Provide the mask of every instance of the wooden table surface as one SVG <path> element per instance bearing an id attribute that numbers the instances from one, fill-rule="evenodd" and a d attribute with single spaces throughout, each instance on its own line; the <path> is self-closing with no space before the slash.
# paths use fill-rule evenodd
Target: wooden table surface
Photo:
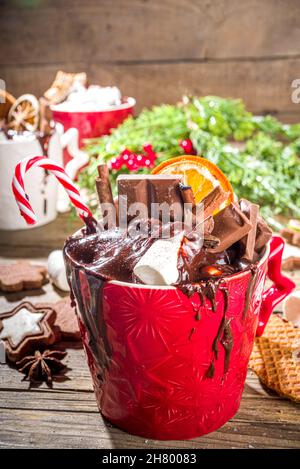
<path id="1" fill-rule="evenodd" d="M 60 381 L 55 381 L 51 390 L 44 383 L 38 387 L 29 388 L 28 382 L 23 381 L 20 373 L 7 365 L 0 365 L 0 448 L 146 448 L 166 448 L 300 448 L 300 409 L 299 405 L 279 397 L 263 388 L 254 374 L 249 371 L 240 409 L 236 416 L 217 431 L 203 437 L 187 441 L 162 441 L 146 439 L 127 434 L 104 421 L 98 411 L 93 392 L 91 379 L 82 348 L 78 343 L 62 343 L 58 346 L 69 351 L 65 361 L 68 367 L 66 374 Z M 62 247 L 64 238 L 75 228 L 65 216 L 44 227 L 24 232 L 6 233 L 0 231 L 0 256 L 6 261 L 13 258 L 27 258 L 37 261 L 45 261 L 45 257 L 51 250 Z M 24 299 L 29 299 L 33 302 L 56 301 L 62 296 L 48 283 L 42 289 L 23 293 L 2 295 L 0 299 L 0 314 Z M 295 273 L 294 278 L 299 279 L 299 273 Z"/>

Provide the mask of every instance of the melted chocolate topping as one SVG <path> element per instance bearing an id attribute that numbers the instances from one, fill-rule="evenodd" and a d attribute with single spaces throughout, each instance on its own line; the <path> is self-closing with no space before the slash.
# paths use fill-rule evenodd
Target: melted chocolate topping
<path id="1" fill-rule="evenodd" d="M 256 283 L 258 272 L 257 266 L 255 265 L 251 265 L 250 267 L 251 277 L 248 283 L 245 298 L 244 306 L 242 314 L 242 319 L 245 320 L 246 316 L 247 313 L 249 309 L 250 303 Z"/>
<path id="2" fill-rule="evenodd" d="M 77 300 L 82 297 L 80 293 L 73 290 L 79 288 L 82 281 L 75 277 L 81 272 L 89 286 L 95 305 L 91 304 L 87 312 L 87 305 L 79 304 L 78 308 L 91 339 L 90 344 L 92 354 L 105 367 L 109 361 L 110 353 L 108 343 L 96 343 L 99 337 L 106 337 L 106 331 L 99 331 L 99 327 L 104 327 L 104 320 L 99 321 L 99 309 L 102 302 L 102 290 L 105 280 L 117 280 L 132 283 L 140 283 L 139 279 L 134 276 L 133 271 L 135 265 L 158 237 L 150 237 L 151 223 L 148 224 L 149 236 L 138 235 L 132 238 L 118 228 L 108 231 L 99 231 L 95 219 L 88 219 L 86 228 L 76 235 L 69 238 L 64 246 L 64 253 L 68 270 L 68 276 L 71 289 L 71 297 L 74 304 L 74 293 Z M 208 252 L 197 235 L 193 235 L 188 238 L 184 237 L 179 251 L 178 262 L 179 279 L 174 285 L 190 298 L 196 293 L 200 300 L 200 307 L 193 307 L 195 314 L 195 321 L 201 321 L 200 309 L 205 305 L 205 298 L 209 301 L 213 312 L 217 312 L 217 295 L 222 293 L 224 306 L 222 318 L 215 338 L 212 344 L 212 359 L 206 374 L 207 379 L 213 377 L 215 373 L 215 362 L 218 358 L 220 345 L 224 350 L 225 354 L 224 363 L 224 374 L 228 371 L 233 343 L 233 337 L 231 327 L 232 318 L 225 317 L 229 306 L 229 297 L 226 282 L 226 276 L 241 271 L 247 270 L 251 272 L 251 279 L 248 284 L 242 317 L 245 318 L 256 283 L 257 273 L 257 266 L 239 257 L 239 250 L 236 244 L 224 251 L 217 253 Z M 209 269 L 200 269 L 204 266 L 213 266 L 213 276 L 209 276 Z M 196 331 L 196 327 L 192 327 L 188 339 L 191 340 Z M 158 233 L 163 233 L 163 229 L 158 226 Z M 101 370 L 99 370 L 99 379 L 101 382 Z"/>
<path id="3" fill-rule="evenodd" d="M 232 318 L 226 318 L 226 314 L 229 306 L 229 298 L 227 286 L 223 286 L 218 289 L 223 292 L 224 306 L 223 315 L 218 329 L 217 334 L 212 344 L 212 350 L 213 356 L 210 364 L 208 369 L 206 373 L 206 378 L 212 378 L 215 373 L 215 360 L 217 360 L 219 355 L 219 344 L 223 347 L 225 352 L 224 363 L 224 374 L 228 371 L 230 360 L 231 353 L 233 346 L 233 337 L 231 329 L 231 324 Z"/>
<path id="4" fill-rule="evenodd" d="M 225 320 L 223 335 L 221 339 L 220 338 L 220 342 L 223 347 L 225 351 L 224 368 L 224 373 L 227 373 L 229 366 L 231 352 L 233 345 L 233 337 L 231 329 L 231 324 L 232 318 Z"/>

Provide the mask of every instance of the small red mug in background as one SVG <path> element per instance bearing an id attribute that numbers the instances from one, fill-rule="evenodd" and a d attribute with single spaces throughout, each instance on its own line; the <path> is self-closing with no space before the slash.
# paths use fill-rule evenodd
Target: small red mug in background
<path id="1" fill-rule="evenodd" d="M 239 407 L 246 377 L 248 364 L 254 341 L 255 335 L 261 335 L 273 309 L 295 286 L 293 282 L 281 274 L 281 260 L 284 243 L 280 237 L 274 236 L 268 245 L 255 273 L 247 271 L 227 276 L 215 294 L 215 305 L 206 298 L 203 305 L 197 292 L 190 298 L 174 287 L 159 287 L 125 283 L 116 281 L 104 282 L 65 258 L 68 275 L 76 301 L 82 338 L 93 380 L 96 397 L 99 408 L 104 417 L 123 430 L 147 438 L 174 440 L 194 438 L 216 430 L 234 416 Z M 264 292 L 266 274 L 273 282 L 272 286 Z M 228 298 L 224 293 L 224 287 L 228 292 Z"/>
<path id="2" fill-rule="evenodd" d="M 134 98 L 130 97 L 123 97 L 122 103 L 118 106 L 105 110 L 85 112 L 87 111 L 74 112 L 72 111 L 68 112 L 59 110 L 59 105 L 55 105 L 51 107 L 54 121 L 63 125 L 65 132 L 71 128 L 77 129 L 79 134 L 79 148 L 84 145 L 83 139 L 96 138 L 110 133 L 111 129 L 115 128 L 125 120 L 129 115 L 133 115 L 134 109 L 136 102 Z M 70 161 L 71 157 L 66 150 L 64 153 L 64 167 Z"/>

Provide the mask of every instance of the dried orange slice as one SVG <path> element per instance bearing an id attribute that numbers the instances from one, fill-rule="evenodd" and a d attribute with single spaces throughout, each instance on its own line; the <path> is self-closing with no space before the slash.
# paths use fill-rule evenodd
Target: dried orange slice
<path id="1" fill-rule="evenodd" d="M 234 198 L 234 194 L 231 184 L 221 170 L 217 166 L 206 159 L 199 156 L 187 155 L 172 158 L 160 164 L 152 170 L 152 174 L 177 175 L 183 175 L 184 181 L 185 184 L 190 185 L 193 191 L 196 203 L 198 203 L 218 185 L 220 185 L 224 191 L 228 193 L 228 199 L 224 205 L 225 206 L 232 202 Z"/>
<path id="2" fill-rule="evenodd" d="M 17 99 L 13 104 L 10 109 L 8 113 L 8 124 L 9 128 L 18 131 L 33 131 L 37 130 L 39 122 L 39 102 L 35 96 L 30 94 L 24 94 Z"/>

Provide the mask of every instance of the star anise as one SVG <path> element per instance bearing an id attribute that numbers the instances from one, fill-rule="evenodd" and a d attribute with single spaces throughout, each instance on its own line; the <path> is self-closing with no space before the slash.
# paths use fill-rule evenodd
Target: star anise
<path id="1" fill-rule="evenodd" d="M 41 353 L 40 351 L 35 351 L 34 355 L 26 356 L 21 360 L 17 362 L 17 364 L 19 371 L 25 374 L 27 379 L 32 383 L 44 381 L 49 385 L 53 384 L 52 383 L 52 376 L 63 370 L 66 366 L 60 361 L 65 357 L 68 352 L 53 350 L 54 351 L 47 350 Z"/>

